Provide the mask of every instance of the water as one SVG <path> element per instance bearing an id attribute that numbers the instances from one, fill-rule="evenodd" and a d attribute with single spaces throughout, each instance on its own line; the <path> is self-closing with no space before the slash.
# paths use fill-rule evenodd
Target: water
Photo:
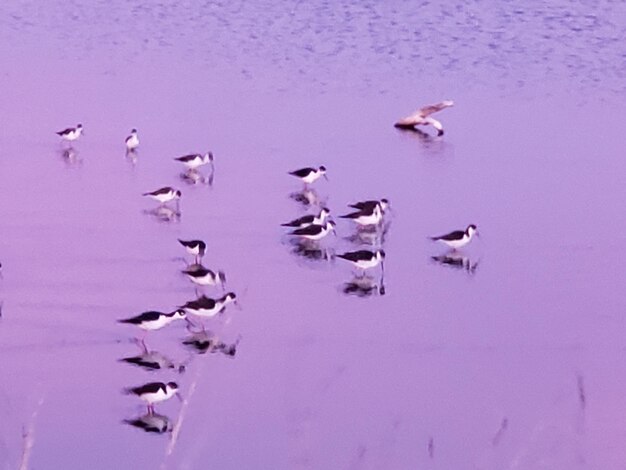
<path id="1" fill-rule="evenodd" d="M 31 468 L 481 468 L 622 468 L 625 458 L 623 342 L 625 295 L 623 119 L 625 9 L 623 3 L 536 2 L 524 7 L 480 1 L 452 5 L 307 2 L 150 3 L 9 2 L 0 7 L 1 106 L 0 183 L 3 193 L 0 248 L 4 277 L 1 281 L 0 358 L 0 468 L 19 468 L 25 443 L 31 442 Z M 385 240 L 385 279 L 375 272 L 372 295 L 343 294 L 352 269 L 340 260 L 310 260 L 294 254 L 279 225 L 305 212 L 289 195 L 301 186 L 285 173 L 305 165 L 327 165 L 330 178 L 313 186 L 336 216 L 355 200 L 388 197 L 394 206 Z M 198 354 L 181 343 L 189 334 L 181 323 L 148 335 L 147 345 L 186 369 L 150 372 L 118 361 L 140 353 L 132 329 L 114 321 L 148 309 L 172 309 L 195 296 L 193 287 L 177 271 L 185 265 L 176 238 L 202 237 L 209 243 L 206 265 L 224 270 L 242 305 L 206 325 L 228 344 L 239 342 L 234 358 L 217 352 Z M 180 426 L 179 433 L 150 434 L 124 423 L 145 414 L 145 407 L 121 390 L 153 380 L 177 380 L 186 401 L 157 404 L 157 412 Z M 447 131 L 443 139 L 398 132 L 391 124 L 420 105 L 450 97 L 457 105 L 439 115 Z M 464 251 L 471 270 L 442 265 L 431 259 L 445 252 L 426 238 L 474 222 L 483 235 Z M 211 149 L 217 155 L 213 184 L 187 185 L 172 157 Z M 171 184 L 183 189 L 180 219 L 165 223 L 146 213 L 155 207 L 140 193 Z M 87 130 L 72 160 L 64 158 L 54 131 L 81 121 Z M 321 243 L 331 253 L 356 248 L 346 238 L 354 229 L 342 219 L 337 236 Z M 123 137 L 136 126 L 142 143 L 135 166 L 124 157 Z"/>

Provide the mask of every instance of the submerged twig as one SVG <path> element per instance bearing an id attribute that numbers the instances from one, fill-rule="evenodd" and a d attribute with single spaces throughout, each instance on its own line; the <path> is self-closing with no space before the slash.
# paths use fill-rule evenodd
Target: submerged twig
<path id="1" fill-rule="evenodd" d="M 492 444 L 494 447 L 497 446 L 504 433 L 507 428 L 508 424 L 508 420 L 505 416 L 502 421 L 499 429 L 495 435 L 492 440 Z"/>
<path id="2" fill-rule="evenodd" d="M 43 395 L 39 400 L 33 412 L 28 428 L 23 430 L 22 434 L 24 441 L 24 447 L 21 462 L 18 470 L 28 470 L 30 457 L 34 446 L 35 439 L 34 435 L 35 431 L 35 424 L 37 416 L 42 405 L 44 401 Z"/>
<path id="3" fill-rule="evenodd" d="M 428 447 L 428 453 L 430 458 L 433 459 L 434 457 L 434 439 L 432 436 L 429 438 Z"/>
<path id="4" fill-rule="evenodd" d="M 195 375 L 184 400 L 183 401 L 177 420 L 172 430 L 171 436 L 168 444 L 163 462 L 160 468 L 164 470 L 166 468 L 167 460 L 172 453 L 174 452 L 182 426 L 186 411 L 192 396 L 194 394 L 199 376 L 200 369 L 196 369 Z"/>
<path id="5" fill-rule="evenodd" d="M 586 406 L 586 394 L 585 392 L 583 379 L 582 375 L 578 374 L 577 377 L 577 381 L 578 395 L 581 408 L 582 409 L 584 410 Z"/>

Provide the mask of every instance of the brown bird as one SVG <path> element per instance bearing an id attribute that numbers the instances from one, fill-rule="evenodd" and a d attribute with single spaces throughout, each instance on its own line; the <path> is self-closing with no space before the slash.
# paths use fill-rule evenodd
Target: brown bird
<path id="1" fill-rule="evenodd" d="M 444 131 L 441 122 L 429 116 L 431 115 L 453 105 L 454 104 L 452 100 L 446 100 L 439 103 L 423 107 L 414 113 L 402 119 L 395 123 L 395 127 L 403 129 L 413 129 L 417 126 L 422 125 L 431 125 L 438 131 L 438 135 L 443 135 Z"/>

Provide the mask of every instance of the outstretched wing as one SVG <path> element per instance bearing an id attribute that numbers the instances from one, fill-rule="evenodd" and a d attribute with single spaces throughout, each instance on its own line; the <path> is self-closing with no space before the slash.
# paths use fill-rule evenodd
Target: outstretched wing
<path id="1" fill-rule="evenodd" d="M 434 104 L 423 107 L 418 112 L 421 116 L 426 117 L 430 115 L 440 111 L 448 107 L 453 106 L 454 102 L 450 100 L 446 100 L 439 103 Z"/>

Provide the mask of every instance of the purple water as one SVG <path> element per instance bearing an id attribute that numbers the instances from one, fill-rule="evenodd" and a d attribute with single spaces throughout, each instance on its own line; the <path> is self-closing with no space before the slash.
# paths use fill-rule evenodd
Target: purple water
<path id="1" fill-rule="evenodd" d="M 0 187 L 3 195 L 0 222 L 0 300 L 0 469 L 20 468 L 27 445 L 28 468 L 98 468 L 523 469 L 623 468 L 626 461 L 626 363 L 624 359 L 626 252 L 624 129 L 626 68 L 626 6 L 610 1 L 588 4 L 564 0 L 523 5 L 483 1 L 455 3 L 207 2 L 9 2 L 0 6 Z M 383 281 L 375 270 L 372 296 L 342 293 L 353 272 L 342 260 L 312 260 L 295 255 L 279 225 L 306 212 L 289 194 L 301 188 L 286 172 L 304 166 L 326 164 L 330 181 L 319 180 L 313 187 L 336 216 L 347 212 L 346 203 L 387 196 L 394 207 L 383 246 L 387 254 Z M 170 310 L 195 297 L 193 286 L 178 272 L 185 265 L 176 239 L 197 237 L 208 240 L 207 266 L 224 270 L 242 305 L 205 324 L 228 344 L 239 341 L 236 355 L 198 354 L 181 344 L 188 334 L 182 322 L 148 335 L 146 344 L 187 369 L 150 372 L 118 361 L 139 353 L 133 329 L 114 321 L 150 309 Z M 185 403 L 174 400 L 157 405 L 157 412 L 179 425 L 178 433 L 151 434 L 124 423 L 145 413 L 145 406 L 121 390 L 154 380 L 179 382 Z M 438 115 L 447 130 L 442 138 L 397 131 L 391 124 L 422 105 L 449 98 L 457 104 Z M 474 222 L 483 235 L 463 250 L 469 270 L 438 264 L 431 258 L 446 252 L 427 238 Z M 186 185 L 172 157 L 211 149 L 217 156 L 213 184 Z M 165 223 L 146 213 L 156 206 L 140 194 L 169 184 L 182 189 L 181 218 Z M 73 159 L 64 158 L 55 131 L 80 122 L 86 127 Z M 320 244 L 330 254 L 357 248 L 348 239 L 354 227 L 341 219 L 336 236 Z M 123 138 L 136 126 L 142 143 L 135 165 L 124 156 Z"/>

